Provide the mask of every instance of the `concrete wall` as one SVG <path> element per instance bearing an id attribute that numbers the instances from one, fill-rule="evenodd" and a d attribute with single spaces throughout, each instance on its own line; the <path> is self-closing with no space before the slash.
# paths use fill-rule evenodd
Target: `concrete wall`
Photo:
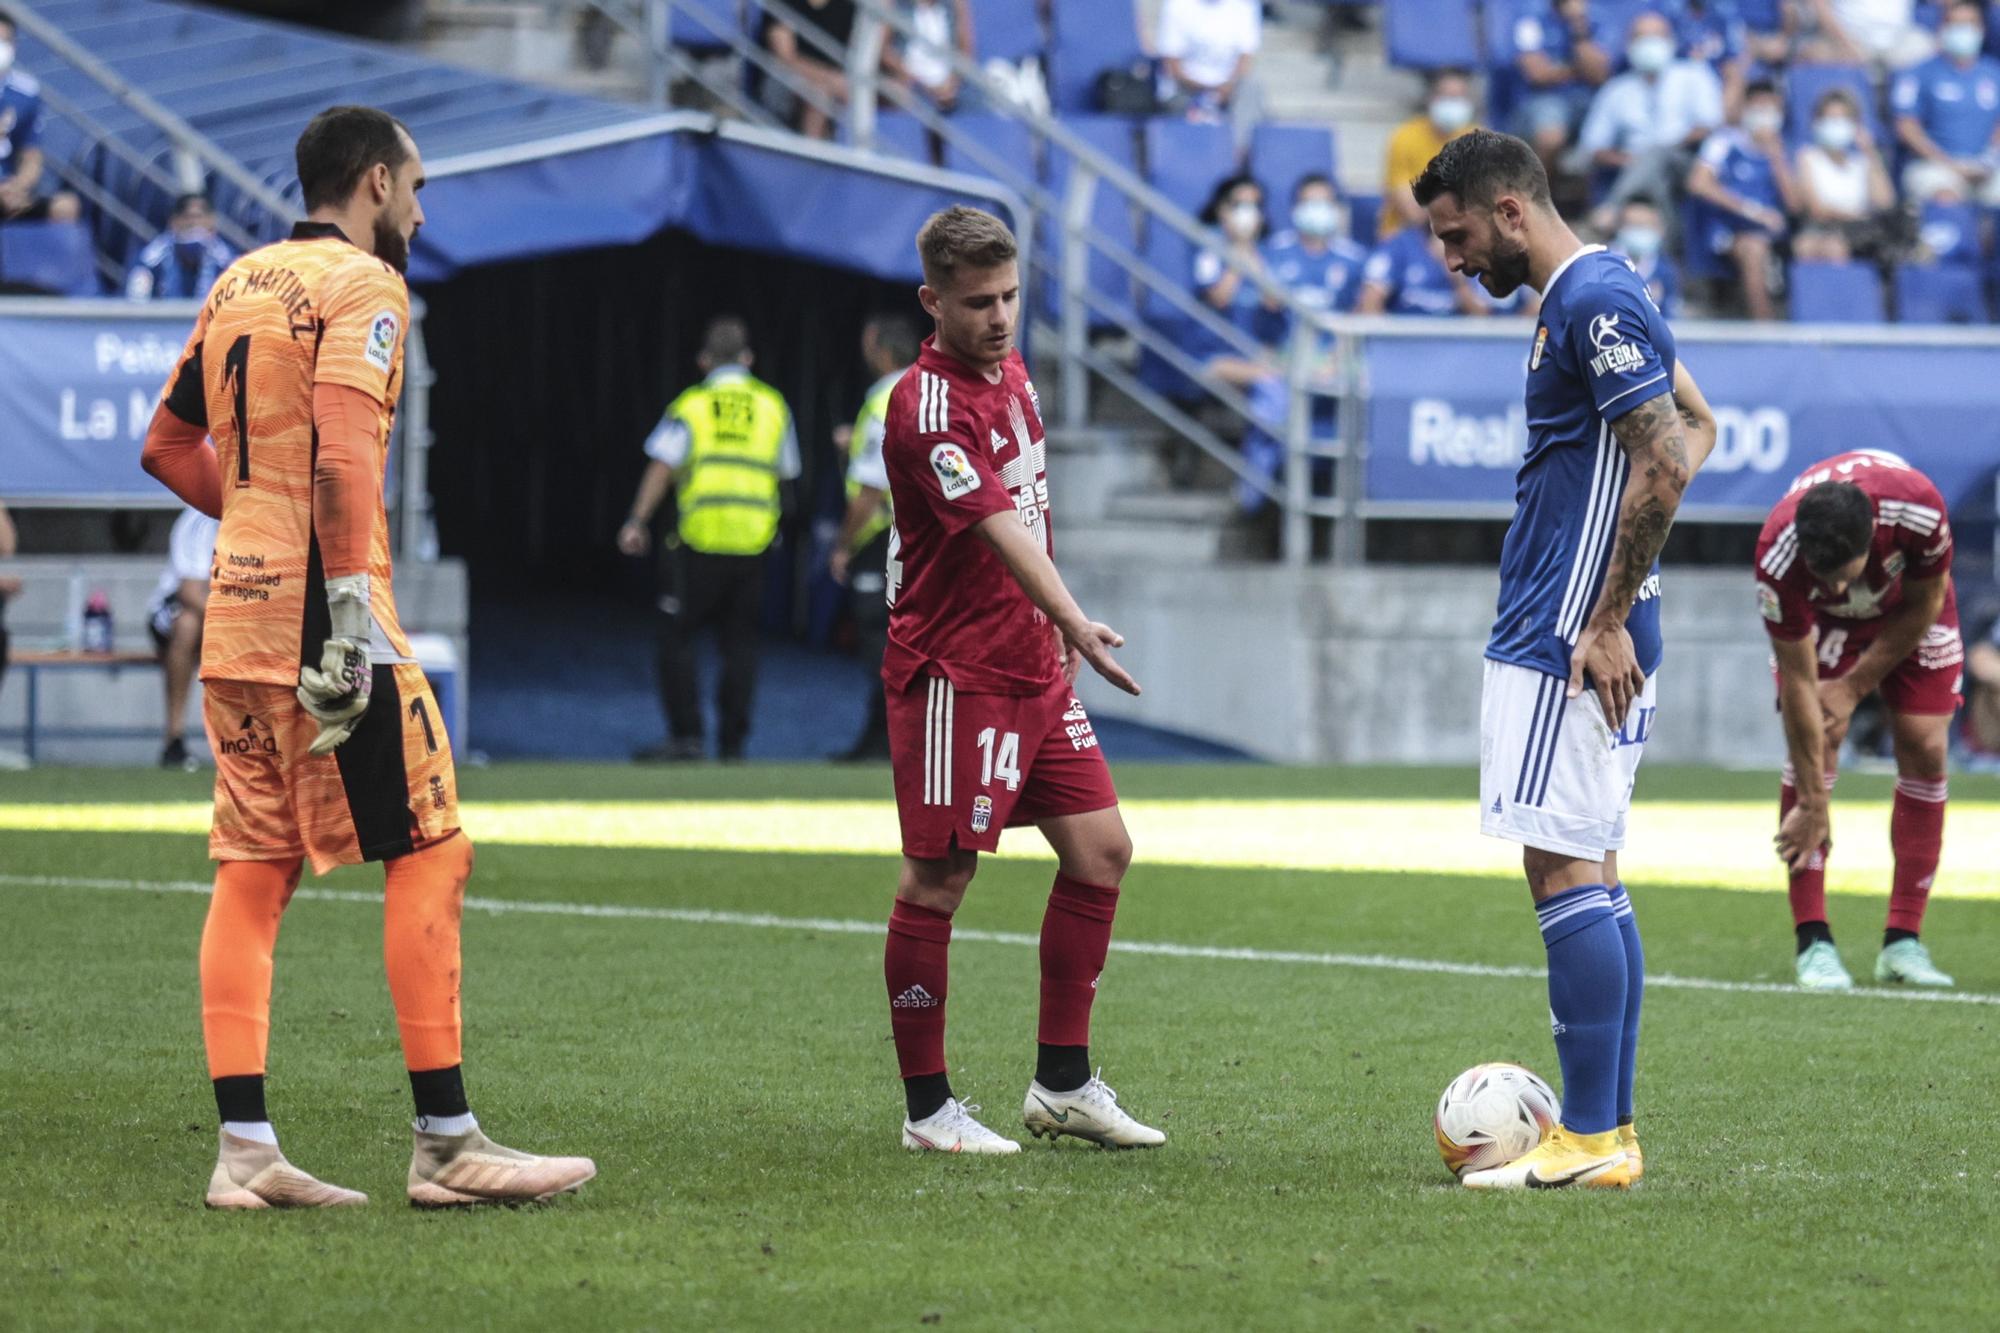
<path id="1" fill-rule="evenodd" d="M 6 606 L 5 621 L 15 652 L 67 647 L 72 615 L 89 591 L 104 590 L 111 604 L 116 645 L 120 650 L 152 651 L 146 630 L 147 606 L 164 562 L 161 556 L 122 557 L 29 556 L 6 562 L 5 571 L 24 580 L 23 592 Z M 156 667 L 137 667 L 105 671 L 47 671 L 41 677 L 38 722 L 42 728 L 84 727 L 132 729 L 146 734 L 128 739 L 41 739 L 39 760 L 60 763 L 147 763 L 157 758 L 164 702 L 162 674 Z M 413 563 L 395 570 L 395 597 L 406 632 L 439 634 L 451 639 L 459 660 L 461 698 L 467 682 L 469 597 L 466 572 L 461 562 L 448 560 L 428 565 Z M 26 678 L 16 670 L 0 683 L 0 751 L 18 755 L 26 709 Z M 184 725 L 190 752 L 207 756 L 197 685 Z"/>
<path id="2" fill-rule="evenodd" d="M 1291 570 L 1257 565 L 1164 565 L 1128 560 L 1064 560 L 1064 576 L 1087 613 L 1121 631 L 1129 642 L 1121 657 L 1146 689 L 1134 700 L 1092 679 L 1083 692 L 1093 711 L 1197 734 L 1277 761 L 1476 763 L 1482 654 L 1499 586 L 1493 570 L 1440 567 Z M 1660 713 L 1648 758 L 1673 762 L 1777 765 L 1781 748 L 1763 632 L 1752 602 L 1748 570 L 1667 570 L 1663 609 L 1668 656 L 1660 677 Z"/>

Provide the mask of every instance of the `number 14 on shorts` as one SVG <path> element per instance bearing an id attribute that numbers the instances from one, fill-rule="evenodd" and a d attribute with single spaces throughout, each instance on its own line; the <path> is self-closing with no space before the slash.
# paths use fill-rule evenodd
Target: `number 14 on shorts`
<path id="1" fill-rule="evenodd" d="M 999 732 L 996 728 L 987 727 L 978 734 L 977 743 L 981 752 L 981 786 L 991 787 L 997 778 L 1011 792 L 1019 790 L 1022 778 L 1019 766 L 1020 737 L 1018 732 Z"/>

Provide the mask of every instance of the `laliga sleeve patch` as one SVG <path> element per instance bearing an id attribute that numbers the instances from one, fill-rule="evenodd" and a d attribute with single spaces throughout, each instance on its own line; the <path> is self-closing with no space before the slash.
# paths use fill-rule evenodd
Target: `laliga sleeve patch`
<path id="1" fill-rule="evenodd" d="M 955 500 L 980 488 L 981 480 L 962 447 L 953 443 L 939 443 L 930 452 L 930 463 L 939 480 L 943 496 L 948 500 Z"/>
<path id="2" fill-rule="evenodd" d="M 1769 622 L 1780 623 L 1784 619 L 1778 590 L 1760 581 L 1757 586 L 1757 597 L 1759 613 Z"/>
<path id="3" fill-rule="evenodd" d="M 395 346 L 400 327 L 399 319 L 395 312 L 384 309 L 373 320 L 364 353 L 365 361 L 387 374 L 391 369 Z"/>

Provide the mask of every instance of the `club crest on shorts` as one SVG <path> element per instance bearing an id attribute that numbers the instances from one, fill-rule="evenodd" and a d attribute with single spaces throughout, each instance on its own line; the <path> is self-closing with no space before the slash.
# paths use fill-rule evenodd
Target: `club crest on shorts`
<path id="1" fill-rule="evenodd" d="M 984 795 L 977 795 L 973 801 L 970 822 L 971 830 L 978 835 L 988 831 L 991 821 L 993 806 L 991 798 Z"/>

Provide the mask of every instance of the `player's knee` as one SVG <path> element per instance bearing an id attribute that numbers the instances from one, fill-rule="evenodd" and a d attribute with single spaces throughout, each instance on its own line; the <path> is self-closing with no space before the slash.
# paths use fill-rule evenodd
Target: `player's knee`
<path id="1" fill-rule="evenodd" d="M 977 856 L 955 854 L 935 859 L 905 858 L 899 879 L 897 898 L 946 915 L 954 914 L 977 870 Z"/>
<path id="2" fill-rule="evenodd" d="M 1094 873 L 1088 881 L 1114 887 L 1121 883 L 1134 858 L 1134 848 L 1130 835 L 1121 828 L 1115 836 L 1093 850 Z"/>

